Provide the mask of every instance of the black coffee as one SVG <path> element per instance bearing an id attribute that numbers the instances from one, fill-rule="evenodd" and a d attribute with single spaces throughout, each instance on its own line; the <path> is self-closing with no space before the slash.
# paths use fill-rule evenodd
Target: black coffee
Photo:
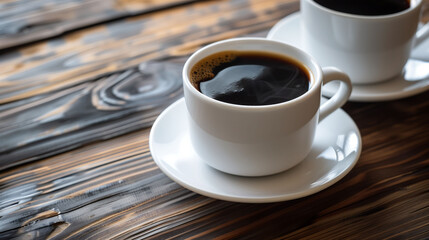
<path id="1" fill-rule="evenodd" d="M 360 15 L 374 16 L 391 14 L 400 12 L 409 8 L 410 6 L 410 0 L 313 0 L 323 6 L 327 8 L 341 12 Z"/>
<path id="2" fill-rule="evenodd" d="M 248 52 L 229 51 L 218 53 L 205 58 L 195 64 L 191 71 L 191 80 L 194 86 L 202 93 L 214 99 L 229 103 L 243 105 L 267 105 L 279 103 L 291 100 L 298 97 L 307 92 L 309 88 L 310 78 L 309 70 L 296 61 L 278 55 L 255 52 Z"/>

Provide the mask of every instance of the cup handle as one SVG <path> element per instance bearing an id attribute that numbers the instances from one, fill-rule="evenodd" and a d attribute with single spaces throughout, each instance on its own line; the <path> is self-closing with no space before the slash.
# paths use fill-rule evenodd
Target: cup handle
<path id="1" fill-rule="evenodd" d="M 343 72 L 336 68 L 332 67 L 322 67 L 323 77 L 323 86 L 329 82 L 334 81 L 341 81 L 340 86 L 336 93 L 327 101 L 321 105 L 320 109 L 319 118 L 319 122 L 321 121 L 337 109 L 344 105 L 350 97 L 352 89 L 352 85 L 349 76 Z"/>

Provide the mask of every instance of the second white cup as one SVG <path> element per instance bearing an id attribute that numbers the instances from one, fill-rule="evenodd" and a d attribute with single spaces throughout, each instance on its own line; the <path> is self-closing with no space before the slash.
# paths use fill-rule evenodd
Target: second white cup
<path id="1" fill-rule="evenodd" d="M 310 54 L 323 66 L 334 66 L 339 68 L 349 75 L 353 84 L 370 84 L 388 80 L 402 73 L 405 64 L 409 58 L 419 21 L 422 0 L 410 0 L 410 7 L 400 12 L 386 15 L 372 16 L 359 15 L 340 12 L 325 7 L 312 0 L 301 0 L 302 36 L 304 49 Z"/>

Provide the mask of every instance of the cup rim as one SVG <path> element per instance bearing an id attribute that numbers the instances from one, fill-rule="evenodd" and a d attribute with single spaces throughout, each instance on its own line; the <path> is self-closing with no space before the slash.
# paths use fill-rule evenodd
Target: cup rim
<path id="1" fill-rule="evenodd" d="M 282 109 L 305 101 L 311 97 L 322 83 L 322 71 L 320 65 L 316 62 L 314 58 L 305 52 L 291 45 L 278 41 L 256 37 L 242 37 L 238 38 L 234 38 L 218 41 L 205 46 L 193 53 L 187 60 L 183 68 L 182 76 L 184 87 L 188 88 L 191 93 L 202 101 L 211 104 L 216 104 L 220 106 L 238 110 L 258 111 L 275 110 Z M 310 78 L 311 84 L 309 90 L 300 96 L 291 100 L 279 103 L 266 105 L 242 105 L 223 102 L 209 97 L 200 92 L 192 85 L 188 74 L 191 68 L 191 63 L 204 52 L 221 45 L 229 44 L 235 42 L 253 42 L 251 43 L 259 42 L 262 44 L 274 44 L 299 54 L 302 55 L 302 59 L 298 59 L 292 56 L 277 52 L 269 51 L 262 49 L 254 49 L 242 50 L 245 51 L 257 51 L 273 53 L 279 55 L 284 55 L 301 63 L 307 67 L 310 73 Z M 303 63 L 304 59 L 306 59 L 307 63 Z"/>
<path id="2" fill-rule="evenodd" d="M 410 0 L 410 7 L 407 9 L 396 13 L 381 15 L 371 16 L 373 15 L 363 15 L 348 13 L 342 12 L 328 8 L 318 3 L 313 0 L 305 0 L 310 4 L 311 4 L 317 8 L 334 15 L 342 17 L 349 18 L 365 20 L 385 20 L 398 17 L 404 15 L 405 15 L 416 10 L 421 5 L 422 5 L 423 0 Z M 413 4 L 411 3 L 416 2 Z"/>

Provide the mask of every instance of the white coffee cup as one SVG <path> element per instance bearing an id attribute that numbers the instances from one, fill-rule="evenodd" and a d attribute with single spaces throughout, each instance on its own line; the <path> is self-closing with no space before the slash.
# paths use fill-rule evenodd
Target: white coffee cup
<path id="1" fill-rule="evenodd" d="M 227 173 L 244 176 L 262 176 L 282 172 L 294 166 L 304 159 L 310 151 L 318 122 L 343 105 L 349 98 L 351 91 L 351 84 L 347 75 L 334 68 L 321 68 L 311 56 L 296 48 L 276 41 L 259 38 L 236 38 L 213 43 L 195 52 L 185 63 L 183 71 L 183 81 L 185 101 L 189 115 L 190 138 L 196 152 L 209 166 Z M 286 102 L 271 105 L 255 106 L 236 105 L 215 100 L 199 92 L 190 81 L 191 68 L 202 59 L 216 53 L 229 50 L 240 51 L 255 51 L 275 54 L 296 60 L 308 68 L 311 77 L 309 90 L 299 97 Z M 333 97 L 320 106 L 322 84 L 338 79 L 341 83 L 339 89 Z"/>
<path id="2" fill-rule="evenodd" d="M 302 36 L 304 49 L 310 54 L 323 66 L 335 66 L 348 74 L 353 84 L 370 84 L 388 80 L 402 73 L 403 68 L 409 57 L 419 21 L 422 0 L 410 0 L 410 8 L 397 13 L 377 16 L 367 16 L 344 13 L 329 9 L 311 0 L 301 0 Z"/>

